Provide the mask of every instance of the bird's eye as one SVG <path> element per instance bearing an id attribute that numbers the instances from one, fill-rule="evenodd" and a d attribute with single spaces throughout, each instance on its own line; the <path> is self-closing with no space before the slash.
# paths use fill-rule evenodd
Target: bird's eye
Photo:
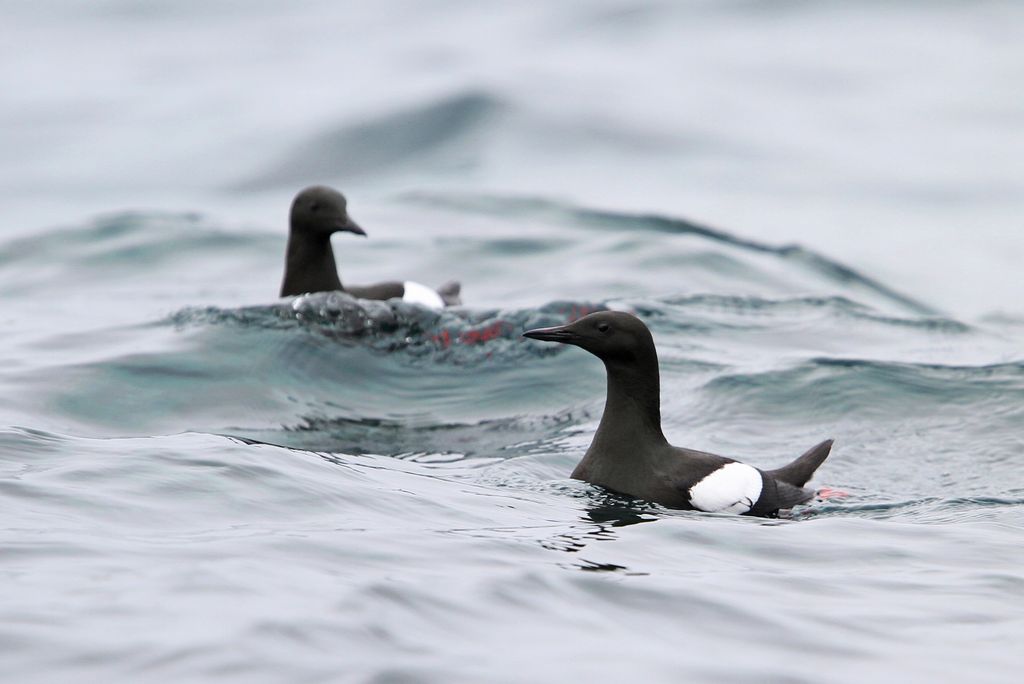
<path id="1" fill-rule="evenodd" d="M 318 211 L 320 206 L 317 202 L 313 202 L 310 207 L 311 211 L 315 211 L 314 212 Z"/>
<path id="2" fill-rule="evenodd" d="M 604 333 L 608 332 L 608 331 L 610 327 L 607 323 L 601 323 L 599 324 L 598 324 L 597 328 L 600 332 Z"/>

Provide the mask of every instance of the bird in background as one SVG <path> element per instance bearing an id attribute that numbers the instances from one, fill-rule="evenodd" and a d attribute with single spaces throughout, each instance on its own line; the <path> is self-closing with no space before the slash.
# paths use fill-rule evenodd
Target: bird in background
<path id="1" fill-rule="evenodd" d="M 348 215 L 346 197 L 334 189 L 324 186 L 311 186 L 300 191 L 293 200 L 290 212 L 290 226 L 284 275 L 280 293 L 283 297 L 315 292 L 342 291 L 360 299 L 379 300 L 397 299 L 435 309 L 461 304 L 460 295 L 461 285 L 455 280 L 434 289 L 414 281 L 389 281 L 363 286 L 343 285 L 339 276 L 331 239 L 334 233 L 345 232 L 366 237 L 367 233 Z"/>

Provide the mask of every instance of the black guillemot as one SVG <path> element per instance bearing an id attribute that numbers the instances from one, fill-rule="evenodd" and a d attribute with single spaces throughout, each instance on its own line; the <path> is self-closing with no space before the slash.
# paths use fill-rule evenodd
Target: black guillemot
<path id="1" fill-rule="evenodd" d="M 773 517 L 780 511 L 811 500 L 816 492 L 804 486 L 831 452 L 832 440 L 823 441 L 786 466 L 773 470 L 761 470 L 727 457 L 670 445 L 662 432 L 660 409 L 660 382 L 658 358 L 653 338 L 647 326 L 632 314 L 616 311 L 604 311 L 587 315 L 568 325 L 526 331 L 526 338 L 576 345 L 602 359 L 607 371 L 607 398 L 601 421 L 588 451 L 572 473 L 572 477 L 618 492 L 679 509 Z"/>
<path id="2" fill-rule="evenodd" d="M 315 292 L 344 291 L 357 298 L 375 300 L 385 300 L 394 298 L 436 309 L 460 304 L 460 283 L 452 281 L 436 289 L 412 281 L 394 281 L 365 286 L 343 286 L 339 278 L 330 236 L 336 232 L 349 232 L 366 237 L 366 233 L 347 213 L 347 199 L 339 192 L 326 186 L 311 186 L 299 192 L 291 205 L 289 237 L 287 247 L 285 271 L 280 294 L 283 297 Z"/>

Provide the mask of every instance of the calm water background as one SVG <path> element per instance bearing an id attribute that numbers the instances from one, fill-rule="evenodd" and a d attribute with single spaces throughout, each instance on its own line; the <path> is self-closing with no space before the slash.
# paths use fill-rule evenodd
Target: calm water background
<path id="1" fill-rule="evenodd" d="M 271 2 L 187 1 L 64 3 L 6 0 L 0 36 L 0 667 L 4 681 L 472 682 L 573 681 L 715 682 L 1018 681 L 1024 632 L 1024 224 L 1024 5 L 1006 2 Z M 604 304 L 635 310 L 652 326 L 662 355 L 665 428 L 672 441 L 776 467 L 826 436 L 838 444 L 815 482 L 851 492 L 776 522 L 676 512 L 613 497 L 566 477 L 587 446 L 603 407 L 603 368 L 585 353 L 519 340 L 523 327 L 554 323 Z M 289 199 L 310 181 L 341 186 L 371 239 L 335 238 L 343 279 L 463 280 L 465 309 L 440 315 L 398 306 L 358 307 L 338 295 L 277 303 Z"/>

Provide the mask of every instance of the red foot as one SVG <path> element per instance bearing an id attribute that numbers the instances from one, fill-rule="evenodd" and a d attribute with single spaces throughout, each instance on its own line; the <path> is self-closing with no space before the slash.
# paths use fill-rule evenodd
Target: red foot
<path id="1" fill-rule="evenodd" d="M 829 487 L 823 487 L 817 491 L 816 497 L 825 500 L 833 498 L 844 498 L 851 495 L 847 492 Z"/>

